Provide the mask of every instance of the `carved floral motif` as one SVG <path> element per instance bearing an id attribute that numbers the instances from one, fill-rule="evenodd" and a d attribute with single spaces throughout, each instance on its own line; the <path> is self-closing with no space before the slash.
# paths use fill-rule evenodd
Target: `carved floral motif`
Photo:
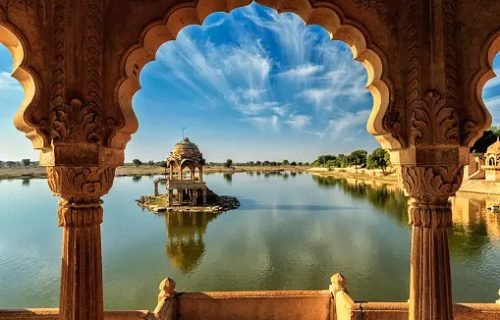
<path id="1" fill-rule="evenodd" d="M 448 197 L 453 196 L 460 186 L 462 181 L 463 173 L 463 168 L 458 165 L 451 165 L 447 166 L 401 166 L 399 172 L 399 178 L 406 192 L 414 199 L 423 203 L 444 203 L 448 201 Z"/>
<path id="2" fill-rule="evenodd" d="M 428 91 L 422 99 L 420 99 L 413 110 L 411 118 L 412 137 L 413 143 L 422 144 L 430 144 L 437 143 L 450 144 L 459 142 L 458 117 L 455 108 L 448 106 L 445 98 L 437 91 Z"/>
<path id="3" fill-rule="evenodd" d="M 115 173 L 115 167 L 78 167 L 57 166 L 46 168 L 49 186 L 53 192 L 61 196 L 69 203 L 73 203 L 85 206 L 86 204 L 93 205 L 98 202 L 100 197 L 108 192 L 112 186 Z"/>
<path id="4" fill-rule="evenodd" d="M 65 104 L 58 106 L 53 109 L 52 138 L 55 143 L 66 142 L 80 142 L 97 143 L 101 141 L 102 134 L 101 123 L 101 118 L 96 105 L 92 103 L 83 104 L 81 100 L 77 99 L 72 99 L 69 104 Z"/>

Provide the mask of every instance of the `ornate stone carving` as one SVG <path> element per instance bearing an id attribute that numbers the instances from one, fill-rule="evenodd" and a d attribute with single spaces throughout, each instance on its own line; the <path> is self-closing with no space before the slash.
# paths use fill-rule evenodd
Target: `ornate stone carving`
<path id="1" fill-rule="evenodd" d="M 115 167 L 79 167 L 55 166 L 46 168 L 49 186 L 53 192 L 61 196 L 70 203 L 74 202 L 79 203 L 93 203 L 109 191 L 113 183 L 115 172 Z"/>
<path id="2" fill-rule="evenodd" d="M 87 24 L 86 31 L 87 59 L 87 83 L 86 94 L 87 100 L 91 105 L 98 106 L 102 105 L 103 78 L 102 73 L 103 53 L 102 53 L 104 44 L 103 41 L 103 10 L 104 6 L 102 0 L 88 0 L 88 11 L 86 23 Z"/>
<path id="3" fill-rule="evenodd" d="M 65 0 L 56 0 L 54 3 L 52 23 L 52 41 L 51 74 L 51 106 L 56 108 L 64 106 L 65 101 L 65 32 L 64 34 L 65 26 Z"/>
<path id="4" fill-rule="evenodd" d="M 447 203 L 449 197 L 454 195 L 461 185 L 463 174 L 463 169 L 460 165 L 438 166 L 406 166 L 404 165 L 399 168 L 398 174 L 399 180 L 410 197 L 421 203 Z"/>
<path id="5" fill-rule="evenodd" d="M 162 320 L 175 320 L 177 311 L 176 308 L 176 303 L 175 296 L 176 284 L 174 280 L 170 278 L 166 278 L 160 283 L 159 288 L 158 303 L 153 313 L 157 319 Z"/>
<path id="6" fill-rule="evenodd" d="M 458 117 L 455 108 L 448 106 L 445 98 L 440 95 L 437 91 L 428 91 L 422 99 L 417 100 L 414 107 L 411 119 L 412 135 L 412 142 L 415 144 L 446 144 L 459 143 Z"/>
<path id="7" fill-rule="evenodd" d="M 103 219 L 102 202 L 101 200 L 94 201 L 93 203 L 78 204 L 72 203 L 66 200 L 61 200 L 59 204 L 58 219 L 58 225 L 61 227 L 82 227 L 101 224 Z"/>
<path id="8" fill-rule="evenodd" d="M 62 104 L 53 108 L 52 137 L 54 143 L 82 142 L 93 143 L 100 143 L 102 136 L 102 128 L 101 119 L 97 105 L 91 102 L 84 104 L 78 99 L 72 99 L 69 104 Z"/>
<path id="9" fill-rule="evenodd" d="M 447 238 L 447 229 L 451 226 L 452 220 L 451 205 L 448 199 L 458 190 L 462 181 L 463 169 L 459 164 L 446 166 L 401 166 L 399 174 L 400 179 L 410 197 L 409 221 L 412 226 L 412 247 L 410 285 L 410 320 L 417 320 L 433 319 L 442 320 L 451 320 L 453 316 L 451 305 L 451 285 L 449 252 Z"/>

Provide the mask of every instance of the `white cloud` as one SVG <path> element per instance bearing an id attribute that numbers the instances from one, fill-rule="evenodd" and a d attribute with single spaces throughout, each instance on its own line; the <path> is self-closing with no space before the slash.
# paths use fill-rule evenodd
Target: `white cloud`
<path id="1" fill-rule="evenodd" d="M 288 70 L 279 74 L 281 76 L 287 77 L 291 79 L 292 80 L 299 80 L 310 77 L 316 74 L 324 69 L 324 67 L 319 65 L 307 64 L 305 64 Z"/>
<path id="2" fill-rule="evenodd" d="M 329 103 L 327 103 L 333 99 L 335 95 L 335 91 L 330 89 L 326 89 L 310 88 L 312 89 L 307 89 L 303 91 L 300 95 L 301 95 L 309 102 L 313 103 L 315 106 L 324 108 L 326 106 L 331 107 Z"/>
<path id="3" fill-rule="evenodd" d="M 302 129 L 304 128 L 311 123 L 312 118 L 311 116 L 303 115 L 294 115 L 284 122 L 286 123 L 292 127 L 296 129 Z"/>
<path id="4" fill-rule="evenodd" d="M 348 113 L 331 120 L 330 121 L 326 131 L 329 132 L 332 137 L 338 137 L 339 134 L 355 128 L 361 125 L 366 125 L 371 110 L 363 110 L 358 112 L 352 113 Z"/>
<path id="5" fill-rule="evenodd" d="M 288 110 L 289 109 L 285 106 L 274 106 L 276 107 L 272 107 L 271 110 L 272 112 L 282 117 L 284 117 L 286 114 Z"/>
<path id="6" fill-rule="evenodd" d="M 1 71 L 0 74 L 0 91 L 22 91 L 22 87 L 20 83 L 12 77 L 10 73 L 5 71 Z"/>
<path id="7" fill-rule="evenodd" d="M 270 129 L 270 128 L 275 130 L 279 129 L 280 124 L 279 123 L 279 117 L 275 115 L 272 115 L 268 117 L 261 116 L 249 117 L 248 116 L 247 120 L 258 127 L 260 129 L 264 131 L 265 130 Z"/>
<path id="8" fill-rule="evenodd" d="M 266 91 L 266 89 L 262 89 L 251 88 L 243 90 L 241 92 L 243 98 L 248 100 L 257 99 L 261 98 Z"/>
<path id="9" fill-rule="evenodd" d="M 500 96 L 494 96 L 484 100 L 484 102 L 486 106 L 490 112 L 492 116 L 494 124 L 498 124 L 500 121 Z"/>

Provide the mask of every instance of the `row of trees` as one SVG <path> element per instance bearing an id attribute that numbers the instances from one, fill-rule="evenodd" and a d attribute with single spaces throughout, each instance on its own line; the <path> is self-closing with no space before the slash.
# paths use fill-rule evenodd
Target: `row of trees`
<path id="1" fill-rule="evenodd" d="M 223 166 L 227 167 L 238 166 L 298 166 L 309 165 L 309 162 L 300 162 L 284 160 L 282 162 L 270 161 L 252 161 L 246 162 L 234 163 L 232 159 L 227 159 L 226 161 L 221 163 L 219 162 L 209 162 L 208 165 L 211 166 Z M 167 168 L 167 165 L 166 161 L 158 161 L 156 162 L 151 160 L 146 162 L 144 162 L 138 159 L 133 159 L 131 164 L 127 165 L 132 165 L 137 167 L 142 166 L 154 166 Z"/>
<path id="2" fill-rule="evenodd" d="M 0 168 L 6 168 L 25 167 L 37 167 L 39 164 L 39 162 L 34 162 L 29 159 L 23 159 L 20 161 L 1 161 L 0 159 Z"/>
<path id="3" fill-rule="evenodd" d="M 356 150 L 347 155 L 346 154 L 330 155 L 321 155 L 313 162 L 313 166 L 317 167 L 334 168 L 340 168 L 353 167 L 357 168 L 380 169 L 385 170 L 390 164 L 390 158 L 389 153 L 382 148 L 377 148 L 370 154 L 365 150 Z"/>
<path id="4" fill-rule="evenodd" d="M 252 161 L 246 162 L 234 163 L 232 159 L 227 159 L 225 163 L 220 163 L 210 162 L 209 165 L 218 166 L 218 165 L 222 165 L 226 167 L 239 166 L 304 166 L 304 165 L 308 166 L 310 164 L 307 162 L 299 162 L 286 160 L 286 159 L 280 162 L 278 161 Z"/>

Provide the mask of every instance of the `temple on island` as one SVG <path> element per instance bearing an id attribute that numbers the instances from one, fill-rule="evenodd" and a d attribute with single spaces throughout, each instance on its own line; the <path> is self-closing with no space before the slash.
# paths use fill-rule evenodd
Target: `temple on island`
<path id="1" fill-rule="evenodd" d="M 166 204 L 169 206 L 180 206 L 185 205 L 194 206 L 207 204 L 207 188 L 206 184 L 203 180 L 203 171 L 204 161 L 203 156 L 197 145 L 193 143 L 186 137 L 180 142 L 176 144 L 170 153 L 167 159 L 167 166 L 169 169 L 168 178 L 154 180 L 155 190 L 155 196 L 159 196 L 158 186 L 161 182 L 165 182 L 167 190 L 166 197 Z"/>

